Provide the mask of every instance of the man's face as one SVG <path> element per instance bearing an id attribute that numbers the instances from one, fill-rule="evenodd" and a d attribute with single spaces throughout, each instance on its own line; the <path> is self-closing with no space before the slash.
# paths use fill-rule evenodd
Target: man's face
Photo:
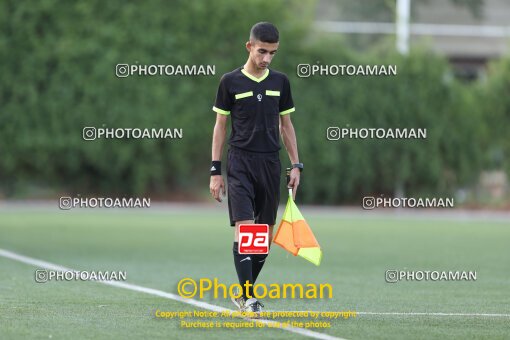
<path id="1" fill-rule="evenodd" d="M 269 43 L 263 42 L 256 40 L 251 40 L 246 43 L 246 47 L 249 52 L 249 57 L 251 61 L 258 69 L 262 70 L 267 68 L 271 62 L 279 46 L 279 42 L 275 43 Z"/>

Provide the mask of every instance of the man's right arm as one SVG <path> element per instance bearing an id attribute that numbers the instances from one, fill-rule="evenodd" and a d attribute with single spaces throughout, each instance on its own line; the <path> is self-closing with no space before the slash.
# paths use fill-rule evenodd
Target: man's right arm
<path id="1" fill-rule="evenodd" d="M 213 133 L 212 150 L 212 161 L 221 161 L 221 158 L 224 144 L 226 137 L 227 124 L 227 120 L 228 116 L 218 113 L 217 115 Z"/>
<path id="2" fill-rule="evenodd" d="M 212 149 L 212 161 L 221 161 L 223 148 L 226 139 L 227 121 L 228 116 L 223 114 L 217 113 L 216 121 L 213 132 Z M 225 186 L 222 175 L 212 175 L 210 181 L 210 192 L 215 199 L 219 202 L 222 202 L 221 196 L 224 196 L 225 192 Z"/>

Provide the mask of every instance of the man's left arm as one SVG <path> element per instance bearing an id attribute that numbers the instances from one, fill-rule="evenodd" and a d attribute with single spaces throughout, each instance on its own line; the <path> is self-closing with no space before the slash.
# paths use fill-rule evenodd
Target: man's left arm
<path id="1" fill-rule="evenodd" d="M 284 144 L 289 156 L 291 163 L 294 164 L 299 163 L 299 159 L 298 152 L 296 136 L 294 128 L 289 113 L 284 115 L 280 116 L 280 131 L 282 138 Z M 292 168 L 290 175 L 290 180 L 288 186 L 293 188 L 293 197 L 295 200 L 296 191 L 300 181 L 300 169 L 296 168 Z"/>

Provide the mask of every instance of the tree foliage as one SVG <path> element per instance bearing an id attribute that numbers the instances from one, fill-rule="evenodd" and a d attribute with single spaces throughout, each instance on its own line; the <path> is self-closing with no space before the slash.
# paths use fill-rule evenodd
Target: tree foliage
<path id="1" fill-rule="evenodd" d="M 510 104 L 494 93 L 505 90 L 509 72 L 490 83 L 491 91 L 456 83 L 446 61 L 426 50 L 415 50 L 407 58 L 386 51 L 355 52 L 333 39 L 311 33 L 314 1 L 193 1 L 177 0 L 170 2 L 159 0 L 133 3 L 94 0 L 83 2 L 44 0 L 38 2 L 6 0 L 0 4 L 0 19 L 4 33 L 0 39 L 0 183 L 4 195 L 13 195 L 29 184 L 47 186 L 63 192 L 87 194 L 144 194 L 163 195 L 176 192 L 200 193 L 208 190 L 211 139 L 215 116 L 211 109 L 221 75 L 243 64 L 247 55 L 244 45 L 251 26 L 258 21 L 273 21 L 280 29 L 281 45 L 271 67 L 289 74 L 297 110 L 292 116 L 297 133 L 301 160 L 306 164 L 300 197 L 303 202 L 326 203 L 352 202 L 369 193 L 391 194 L 400 187 L 410 194 L 452 192 L 456 187 L 470 184 L 477 175 L 492 144 L 486 133 L 487 121 L 480 103 L 491 97 L 490 113 L 507 122 Z M 296 66 L 301 63 L 344 64 L 397 64 L 397 77 L 296 77 Z M 427 128 L 427 140 L 345 140 L 332 142 L 325 139 L 328 126 L 346 127 Z M 82 128 L 87 127 L 183 128 L 183 140 L 82 140 Z M 192 77 L 148 76 L 115 77 L 115 64 L 215 64 L 217 75 Z M 504 154 L 508 158 L 508 142 L 503 126 L 494 125 L 494 138 L 506 144 Z M 282 150 L 282 159 L 286 165 L 287 157 Z"/>

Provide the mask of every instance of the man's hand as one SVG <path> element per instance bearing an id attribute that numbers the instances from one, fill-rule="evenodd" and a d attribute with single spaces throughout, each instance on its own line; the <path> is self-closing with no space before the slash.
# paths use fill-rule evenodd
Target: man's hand
<path id="1" fill-rule="evenodd" d="M 221 175 L 215 175 L 210 177 L 210 192 L 214 199 L 215 199 L 219 202 L 222 202 L 222 198 L 225 194 L 225 186 L 223 178 Z"/>
<path id="2" fill-rule="evenodd" d="M 290 179 L 288 185 L 288 187 L 293 189 L 293 199 L 295 199 L 297 189 L 299 185 L 300 181 L 300 170 L 297 168 L 293 168 L 290 173 Z"/>

